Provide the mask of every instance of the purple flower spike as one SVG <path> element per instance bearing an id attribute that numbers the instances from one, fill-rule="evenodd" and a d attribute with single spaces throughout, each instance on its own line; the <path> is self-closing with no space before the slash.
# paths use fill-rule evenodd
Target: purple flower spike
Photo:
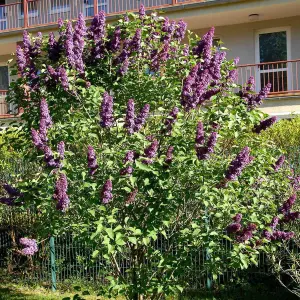
<path id="1" fill-rule="evenodd" d="M 103 204 L 107 204 L 111 201 L 113 197 L 112 190 L 112 182 L 111 180 L 107 180 L 103 187 L 101 195 L 102 197 L 102 202 Z"/>
<path id="2" fill-rule="evenodd" d="M 184 48 L 183 49 L 183 56 L 189 56 L 189 51 L 190 49 L 188 44 L 185 44 Z"/>
<path id="3" fill-rule="evenodd" d="M 171 165 L 173 158 L 173 154 L 174 148 L 173 146 L 169 146 L 167 150 L 166 156 L 165 163 L 169 165 L 170 163 Z"/>
<path id="4" fill-rule="evenodd" d="M 70 66 L 73 67 L 75 66 L 75 59 L 74 50 L 73 35 L 73 31 L 72 22 L 70 21 L 68 21 L 66 28 L 66 36 L 64 48 L 65 48 L 67 60 Z"/>
<path id="5" fill-rule="evenodd" d="M 285 156 L 283 155 L 282 154 L 279 158 L 272 167 L 273 167 L 274 171 L 277 172 L 282 166 L 285 160 Z"/>
<path id="6" fill-rule="evenodd" d="M 126 128 L 129 134 L 135 133 L 134 132 L 135 122 L 135 111 L 134 100 L 130 98 L 127 104 L 127 108 L 126 115 L 125 119 L 124 128 Z"/>
<path id="7" fill-rule="evenodd" d="M 42 149 L 44 145 L 44 144 L 41 139 L 39 134 L 36 130 L 32 128 L 31 131 L 32 141 L 34 145 L 37 149 L 42 150 Z"/>
<path id="8" fill-rule="evenodd" d="M 196 144 L 196 150 L 198 159 L 201 160 L 205 160 L 209 159 L 210 155 L 211 154 L 215 151 L 214 150 L 217 140 L 217 132 L 212 132 L 209 137 L 207 143 L 205 147 L 198 147 Z"/>
<path id="9" fill-rule="evenodd" d="M 232 218 L 234 221 L 234 222 L 239 223 L 240 223 L 242 219 L 242 215 L 243 214 L 239 213 Z"/>
<path id="10" fill-rule="evenodd" d="M 145 8 L 143 4 L 140 5 L 139 14 L 139 19 L 142 20 L 144 19 L 146 14 L 145 13 Z"/>
<path id="11" fill-rule="evenodd" d="M 174 38 L 178 40 L 178 41 L 182 41 L 180 40 L 184 39 L 187 27 L 187 23 L 186 23 L 181 19 L 178 23 L 177 27 L 174 33 Z"/>
<path id="12" fill-rule="evenodd" d="M 131 51 L 134 52 L 139 52 L 141 47 L 141 29 L 138 28 L 136 31 L 136 32 L 130 43 Z"/>
<path id="13" fill-rule="evenodd" d="M 21 238 L 19 242 L 23 246 L 25 247 L 21 250 L 21 252 L 23 255 L 31 256 L 38 252 L 38 248 L 37 243 L 35 239 Z"/>
<path id="14" fill-rule="evenodd" d="M 128 72 L 129 64 L 129 59 L 130 58 L 126 57 L 120 68 L 119 73 L 122 77 L 123 76 Z"/>
<path id="15" fill-rule="evenodd" d="M 17 64 L 19 72 L 21 72 L 22 75 L 24 75 L 24 72 L 27 65 L 26 57 L 23 50 L 20 46 L 17 46 L 16 54 L 17 58 Z"/>
<path id="16" fill-rule="evenodd" d="M 273 217 L 272 222 L 271 220 L 270 227 L 273 229 L 271 230 L 275 230 L 275 229 L 277 226 L 279 222 L 279 218 L 277 217 Z"/>
<path id="17" fill-rule="evenodd" d="M 135 199 L 138 191 L 136 188 L 134 191 L 130 193 L 126 201 L 127 206 L 128 205 L 131 204 L 135 202 Z"/>
<path id="18" fill-rule="evenodd" d="M 241 174 L 243 170 L 253 159 L 254 158 L 250 156 L 250 149 L 249 147 L 245 147 L 230 164 L 225 176 L 228 181 L 232 181 L 237 179 Z"/>
<path id="19" fill-rule="evenodd" d="M 135 162 L 134 161 L 136 155 L 134 151 L 130 150 L 131 151 L 127 151 L 124 158 L 123 162 L 124 164 L 129 163 Z"/>
<path id="20" fill-rule="evenodd" d="M 214 27 L 213 27 L 202 37 L 203 38 L 199 41 L 197 46 L 193 48 L 193 54 L 203 58 L 204 62 L 204 65 L 208 66 L 211 60 L 212 56 L 211 52 L 213 44 L 214 31 L 215 31 Z"/>
<path id="21" fill-rule="evenodd" d="M 199 145 L 203 145 L 205 141 L 204 133 L 203 124 L 200 120 L 197 125 L 196 134 L 195 143 Z"/>
<path id="22" fill-rule="evenodd" d="M 69 82 L 66 70 L 64 69 L 66 68 L 60 67 L 59 66 L 58 72 L 58 76 L 60 80 L 62 86 L 65 91 L 67 91 L 69 88 Z"/>
<path id="23" fill-rule="evenodd" d="M 147 120 L 150 110 L 150 106 L 151 105 L 147 104 L 140 110 L 140 112 L 135 121 L 135 123 L 134 132 L 138 132 L 144 125 L 146 122 L 146 118 Z"/>
<path id="24" fill-rule="evenodd" d="M 40 119 L 44 119 L 45 120 L 45 124 L 47 129 L 51 127 L 52 123 L 52 120 L 50 116 L 47 101 L 43 98 L 42 97 L 40 104 Z"/>
<path id="25" fill-rule="evenodd" d="M 260 132 L 265 130 L 272 126 L 277 121 L 277 117 L 276 116 L 272 116 L 274 117 L 271 117 L 267 119 L 260 122 L 260 124 L 256 125 L 253 130 L 255 133 L 259 134 Z"/>
<path id="26" fill-rule="evenodd" d="M 59 155 L 59 160 L 64 160 L 65 150 L 65 145 L 64 141 L 62 141 L 58 143 L 57 147 L 57 151 Z"/>
<path id="27" fill-rule="evenodd" d="M 120 49 L 121 41 L 121 30 L 119 26 L 118 25 L 115 29 L 113 36 L 112 35 L 111 39 L 108 44 L 108 49 L 114 53 L 118 51 Z"/>
<path id="28" fill-rule="evenodd" d="M 104 11 L 100 11 L 93 19 L 91 23 L 91 25 L 88 31 L 89 31 L 90 38 L 91 36 L 95 42 L 97 42 L 101 40 L 105 37 L 105 13 Z"/>
<path id="29" fill-rule="evenodd" d="M 53 197 L 53 199 L 57 201 L 57 205 L 56 206 L 57 210 L 64 212 L 68 209 L 70 202 L 69 198 L 67 194 L 68 184 L 66 175 L 63 173 L 61 173 L 60 176 L 55 185 L 55 189 Z"/>
<path id="30" fill-rule="evenodd" d="M 165 124 L 167 134 L 171 134 L 173 126 L 174 123 L 176 122 L 179 111 L 180 110 L 176 107 L 174 107 L 171 112 L 170 112 L 168 117 L 165 121 L 164 126 Z"/>
<path id="31" fill-rule="evenodd" d="M 279 208 L 279 212 L 284 214 L 288 214 L 290 211 L 292 207 L 295 203 L 297 196 L 296 194 L 292 194 L 294 195 L 290 196 L 288 200 L 284 202 L 282 206 Z"/>
<path id="32" fill-rule="evenodd" d="M 145 164 L 149 164 L 153 163 L 153 161 L 152 159 L 156 157 L 159 145 L 159 142 L 155 139 L 144 151 L 144 155 L 149 159 L 144 160 L 143 163 Z"/>
<path id="33" fill-rule="evenodd" d="M 98 167 L 96 155 L 94 148 L 92 146 L 88 146 L 88 150 L 87 157 L 89 172 L 90 175 L 94 175 L 99 166 Z"/>
<path id="34" fill-rule="evenodd" d="M 85 43 L 84 39 L 86 35 L 86 28 L 85 21 L 84 17 L 82 13 L 80 13 L 78 19 L 77 23 L 76 23 L 74 31 L 73 40 L 74 50 L 73 48 L 74 56 L 74 63 L 75 67 L 80 74 L 84 73 L 84 72 L 83 52 Z"/>
<path id="35" fill-rule="evenodd" d="M 114 101 L 113 103 L 113 98 L 114 97 L 110 96 L 106 91 L 103 96 L 102 105 L 101 103 L 100 119 L 101 119 L 100 123 L 101 127 L 105 128 L 109 128 L 113 126 L 114 121 L 113 112 L 113 107 Z"/>
<path id="36" fill-rule="evenodd" d="M 226 229 L 228 234 L 229 233 L 230 234 L 239 232 L 240 231 L 242 226 L 240 225 L 242 224 L 237 223 L 233 223 L 229 225 L 228 226 Z"/>

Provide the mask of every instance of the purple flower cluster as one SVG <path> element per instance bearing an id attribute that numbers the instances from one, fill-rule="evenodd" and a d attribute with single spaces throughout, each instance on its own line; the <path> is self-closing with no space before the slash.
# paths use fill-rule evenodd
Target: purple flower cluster
<path id="1" fill-rule="evenodd" d="M 144 156 L 148 159 L 143 160 L 143 163 L 146 164 L 152 164 L 153 162 L 153 158 L 155 158 L 156 157 L 159 146 L 159 142 L 155 139 L 144 151 Z"/>
<path id="2" fill-rule="evenodd" d="M 142 32 L 140 28 L 138 28 L 135 33 L 135 34 L 130 42 L 129 46 L 131 50 L 131 52 L 140 52 L 141 48 L 141 34 Z"/>
<path id="3" fill-rule="evenodd" d="M 144 19 L 146 15 L 145 10 L 145 8 L 143 4 L 140 5 L 139 14 L 139 19 L 142 20 Z"/>
<path id="4" fill-rule="evenodd" d="M 169 146 L 167 150 L 165 162 L 168 166 L 169 165 L 172 163 L 173 159 L 173 154 L 174 148 L 173 146 Z"/>
<path id="5" fill-rule="evenodd" d="M 56 62 L 59 60 L 62 49 L 62 48 L 59 42 L 56 41 L 55 36 L 53 32 L 50 32 L 48 42 L 48 56 L 51 61 Z"/>
<path id="6" fill-rule="evenodd" d="M 249 147 L 245 147 L 236 157 L 230 164 L 230 165 L 227 171 L 226 170 L 225 178 L 229 181 L 233 181 L 237 179 L 240 175 L 245 167 L 250 164 L 254 157 L 250 156 L 250 149 Z"/>
<path id="7" fill-rule="evenodd" d="M 23 204 L 23 202 L 16 202 L 16 201 L 18 198 L 23 196 L 23 194 L 17 189 L 8 184 L 4 184 L 3 187 L 4 189 L 7 193 L 9 197 L 1 197 L 0 199 L 0 203 L 10 206 L 18 206 Z"/>
<path id="8" fill-rule="evenodd" d="M 202 57 L 203 60 L 205 65 L 209 65 L 210 62 L 212 57 L 213 38 L 214 36 L 215 29 L 213 26 L 202 38 L 198 43 L 193 49 L 193 54 L 199 56 L 197 57 Z"/>
<path id="9" fill-rule="evenodd" d="M 113 35 L 110 39 L 110 40 L 107 45 L 108 50 L 109 50 L 114 53 L 115 52 L 116 52 L 120 49 L 121 43 L 121 30 L 119 26 L 117 26 L 114 31 Z"/>
<path id="10" fill-rule="evenodd" d="M 135 117 L 135 106 L 134 101 L 133 99 L 129 99 L 127 106 L 124 128 L 126 128 L 128 133 L 131 134 L 135 132 L 137 132 L 143 127 L 146 122 L 146 120 L 148 117 L 150 110 L 150 105 L 148 104 L 144 105 L 144 106 L 140 111 L 137 117 Z"/>
<path id="11" fill-rule="evenodd" d="M 199 160 L 207 160 L 214 151 L 215 146 L 217 142 L 217 132 L 212 132 L 208 138 L 207 142 L 205 146 L 198 146 L 198 144 L 196 144 L 196 153 Z"/>
<path id="12" fill-rule="evenodd" d="M 257 94 L 254 93 L 255 89 L 255 81 L 253 76 L 251 76 L 248 81 L 246 86 L 243 90 L 239 92 L 240 97 L 243 98 L 246 102 L 249 110 L 251 110 L 256 107 L 257 107 L 262 104 L 262 102 L 268 95 L 271 89 L 271 84 L 269 83 Z"/>
<path id="13" fill-rule="evenodd" d="M 107 180 L 103 187 L 101 194 L 102 198 L 102 202 L 103 204 L 107 204 L 111 201 L 113 197 L 112 190 L 112 182 L 111 180 Z"/>
<path id="14" fill-rule="evenodd" d="M 47 134 L 47 130 L 52 126 L 52 120 L 49 113 L 48 105 L 45 99 L 42 97 L 40 104 L 40 117 L 39 132 L 32 128 L 31 131 L 32 141 L 37 149 L 43 151 L 44 155 L 44 160 L 49 167 L 60 168 L 62 167 L 62 162 L 64 158 L 65 145 L 63 141 L 62 141 L 57 145 L 57 149 L 59 156 L 58 158 L 54 158 L 54 156 L 50 148 L 47 144 L 48 140 Z"/>
<path id="15" fill-rule="evenodd" d="M 103 99 L 101 104 L 100 117 L 100 126 L 104 128 L 109 128 L 113 126 L 114 121 L 113 110 L 113 106 L 114 102 L 113 101 L 113 97 L 108 94 L 108 92 L 105 92 L 103 95 Z"/>
<path id="16" fill-rule="evenodd" d="M 132 164 L 134 161 L 136 157 L 136 152 L 131 150 L 126 152 L 123 162 L 125 166 L 125 168 L 121 169 L 120 174 L 123 175 L 131 175 L 133 173 L 133 169 Z"/>
<path id="17" fill-rule="evenodd" d="M 61 83 L 61 85 L 65 91 L 69 90 L 69 82 L 68 78 L 67 73 L 64 67 L 60 66 L 55 70 L 52 66 L 47 66 L 47 70 L 50 78 L 56 83 Z"/>
<path id="18" fill-rule="evenodd" d="M 35 254 L 38 250 L 37 241 L 34 239 L 25 238 L 21 238 L 19 241 L 22 246 L 24 247 L 21 251 L 22 254 L 25 255 L 31 256 Z"/>
<path id="19" fill-rule="evenodd" d="M 272 166 L 275 172 L 279 172 L 278 171 L 282 166 L 285 160 L 285 156 L 283 155 L 281 155 L 278 160 L 277 160 L 273 166 Z"/>
<path id="20" fill-rule="evenodd" d="M 167 118 L 164 123 L 167 134 L 171 134 L 173 126 L 173 125 L 176 121 L 178 116 L 179 110 L 179 108 L 178 107 L 174 107 Z"/>
<path id="21" fill-rule="evenodd" d="M 187 27 L 187 23 L 186 23 L 181 19 L 178 23 L 175 30 L 174 34 L 174 38 L 179 41 L 182 41 L 180 40 L 184 39 Z"/>
<path id="22" fill-rule="evenodd" d="M 183 56 L 189 56 L 189 51 L 190 49 L 188 44 L 185 44 L 183 50 Z"/>
<path id="23" fill-rule="evenodd" d="M 258 134 L 262 131 L 266 130 L 267 129 L 273 125 L 277 121 L 277 117 L 276 116 L 272 116 L 274 117 L 271 117 L 267 119 L 262 121 L 257 125 L 254 127 L 253 131 Z"/>
<path id="24" fill-rule="evenodd" d="M 127 56 L 124 61 L 121 65 L 121 66 L 119 70 L 119 74 L 122 76 L 123 76 L 128 72 L 129 64 L 129 59 Z"/>
<path id="25" fill-rule="evenodd" d="M 283 217 L 281 221 L 283 223 L 288 223 L 295 220 L 300 219 L 300 212 L 291 212 L 291 210 L 296 200 L 296 194 L 291 195 L 288 200 L 284 202 L 282 206 L 279 208 L 279 212 L 283 214 Z"/>
<path id="26" fill-rule="evenodd" d="M 68 186 L 67 178 L 65 174 L 63 173 L 61 173 L 57 181 L 56 180 L 54 195 L 53 193 L 53 198 L 57 203 L 56 208 L 61 211 L 64 212 L 68 209 L 70 202 L 69 198 L 67 194 Z"/>
<path id="27" fill-rule="evenodd" d="M 92 50 L 92 58 L 94 59 L 98 59 L 102 57 L 103 55 L 104 46 L 105 28 L 105 13 L 104 11 L 100 11 L 93 19 L 90 27 L 88 30 L 89 39 L 92 39 L 94 42 L 94 47 Z"/>
<path id="28" fill-rule="evenodd" d="M 72 22 L 70 21 L 68 21 L 66 26 L 65 41 L 64 46 L 66 53 L 66 57 L 68 62 L 71 67 L 75 67 L 75 59 L 74 50 L 73 35 L 73 31 Z"/>
<path id="29" fill-rule="evenodd" d="M 205 140 L 203 125 L 203 124 L 200 120 L 197 125 L 196 134 L 195 140 L 196 146 L 197 147 L 204 144 Z"/>
<path id="30" fill-rule="evenodd" d="M 73 47 L 74 59 L 74 64 L 76 69 L 80 74 L 84 73 L 84 69 L 83 54 L 85 42 L 84 39 L 87 33 L 87 31 L 84 17 L 82 13 L 80 13 L 78 19 L 76 23 L 74 32 L 73 37 L 73 41 L 74 49 Z"/>
<path id="31" fill-rule="evenodd" d="M 89 173 L 90 175 L 94 175 L 99 166 L 98 167 L 96 155 L 94 148 L 92 146 L 88 146 L 87 158 Z"/>
<path id="32" fill-rule="evenodd" d="M 270 230 L 264 230 L 262 234 L 262 237 L 268 239 L 266 240 L 275 241 L 279 241 L 288 240 L 294 237 L 294 232 L 287 232 L 276 230 L 268 231 Z"/>
<path id="33" fill-rule="evenodd" d="M 257 227 L 255 224 L 251 223 L 250 223 L 245 227 L 243 229 L 241 223 L 240 225 L 242 218 L 242 214 L 238 213 L 240 214 L 238 214 L 232 218 L 234 222 L 227 226 L 227 230 L 226 228 L 228 234 L 235 234 L 236 238 L 236 240 L 240 243 L 242 243 L 252 238 L 253 236 L 253 232 L 256 231 Z"/>
<path id="34" fill-rule="evenodd" d="M 169 58 L 170 57 L 169 53 L 170 47 L 168 42 L 165 42 L 162 49 L 159 51 L 154 51 L 151 56 L 151 65 L 150 67 L 151 71 L 156 72 L 158 72 L 160 67 L 162 63 L 166 62 Z"/>

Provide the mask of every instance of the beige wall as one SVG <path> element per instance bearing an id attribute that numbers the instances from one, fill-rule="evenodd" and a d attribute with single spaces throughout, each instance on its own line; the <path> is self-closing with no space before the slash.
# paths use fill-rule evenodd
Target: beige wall
<path id="1" fill-rule="evenodd" d="M 294 17 L 272 20 L 256 22 L 227 26 L 220 27 L 216 27 L 216 35 L 220 37 L 223 42 L 225 47 L 229 48 L 227 56 L 229 59 L 237 57 L 240 57 L 240 64 L 251 64 L 255 63 L 255 35 L 257 30 L 280 27 L 291 26 L 291 59 L 300 59 L 300 16 Z M 209 29 L 202 29 L 194 31 L 201 36 Z"/>

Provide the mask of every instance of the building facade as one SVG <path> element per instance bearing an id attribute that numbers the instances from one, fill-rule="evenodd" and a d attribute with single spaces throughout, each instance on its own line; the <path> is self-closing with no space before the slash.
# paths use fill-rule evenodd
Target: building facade
<path id="1" fill-rule="evenodd" d="M 201 36 L 213 25 L 216 29 L 216 40 L 222 40 L 225 47 L 229 49 L 227 57 L 231 58 L 240 57 L 238 69 L 239 73 L 238 84 L 244 84 L 251 75 L 255 77 L 257 91 L 269 81 L 272 85 L 271 94 L 261 107 L 262 110 L 271 115 L 276 115 L 281 118 L 287 118 L 294 114 L 300 114 L 300 0 L 146 0 L 142 1 L 132 0 L 24 0 L 17 2 L 13 0 L 0 0 L 0 119 L 10 120 L 15 117 L 16 110 L 6 104 L 5 97 L 9 82 L 14 78 L 10 78 L 7 63 L 16 49 L 16 45 L 22 40 L 22 33 L 24 29 L 34 33 L 40 31 L 46 34 L 56 29 L 57 19 L 76 19 L 79 13 L 83 12 L 88 21 L 100 10 L 105 10 L 108 22 L 112 22 L 117 19 L 119 15 L 128 11 L 137 11 L 142 2 L 148 10 L 162 10 L 169 18 L 177 20 L 183 19 L 188 23 L 188 28 Z"/>

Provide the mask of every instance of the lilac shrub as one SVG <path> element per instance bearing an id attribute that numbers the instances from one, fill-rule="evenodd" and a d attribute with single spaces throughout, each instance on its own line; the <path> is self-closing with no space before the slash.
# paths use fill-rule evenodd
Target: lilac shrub
<path id="1" fill-rule="evenodd" d="M 210 259 L 203 268 L 203 273 L 212 273 L 214 278 L 229 268 L 246 268 L 258 259 L 259 251 L 270 251 L 293 237 L 291 226 L 299 219 L 298 204 L 291 195 L 296 194 L 298 174 L 291 174 L 280 150 L 261 138 L 262 132 L 269 129 L 277 119 L 267 116 L 258 109 L 270 90 L 269 83 L 256 95 L 254 78 L 250 78 L 244 87 L 240 86 L 240 92 L 236 92 L 237 60 L 226 60 L 226 53 L 213 47 L 214 27 L 201 38 L 187 31 L 187 24 L 182 20 L 175 22 L 154 12 L 149 16 L 142 5 L 137 15 L 130 13 L 114 24 L 106 24 L 105 12 L 100 11 L 87 26 L 81 14 L 75 23 L 59 21 L 57 37 L 52 33 L 42 40 L 40 34 L 35 38 L 25 32 L 22 46 L 18 47 L 16 56 L 17 70 L 21 75 L 10 87 L 8 101 L 23 108 L 24 112 L 21 116 L 22 141 L 11 141 L 26 151 L 26 159 L 35 164 L 34 170 L 24 178 L 18 176 L 14 185 L 19 192 L 6 188 L 0 203 L 36 208 L 43 222 L 38 231 L 37 240 L 71 230 L 77 238 L 82 238 L 94 249 L 93 260 L 99 255 L 107 261 L 103 268 L 111 280 L 105 295 L 115 299 L 119 293 L 130 299 L 148 298 L 159 299 L 179 293 L 188 285 L 191 255 L 198 255 L 201 249 L 209 249 Z M 122 266 L 117 258 L 122 257 L 128 262 L 125 277 L 121 271 Z M 230 250 L 226 249 L 223 242 L 225 238 L 231 242 Z"/>

